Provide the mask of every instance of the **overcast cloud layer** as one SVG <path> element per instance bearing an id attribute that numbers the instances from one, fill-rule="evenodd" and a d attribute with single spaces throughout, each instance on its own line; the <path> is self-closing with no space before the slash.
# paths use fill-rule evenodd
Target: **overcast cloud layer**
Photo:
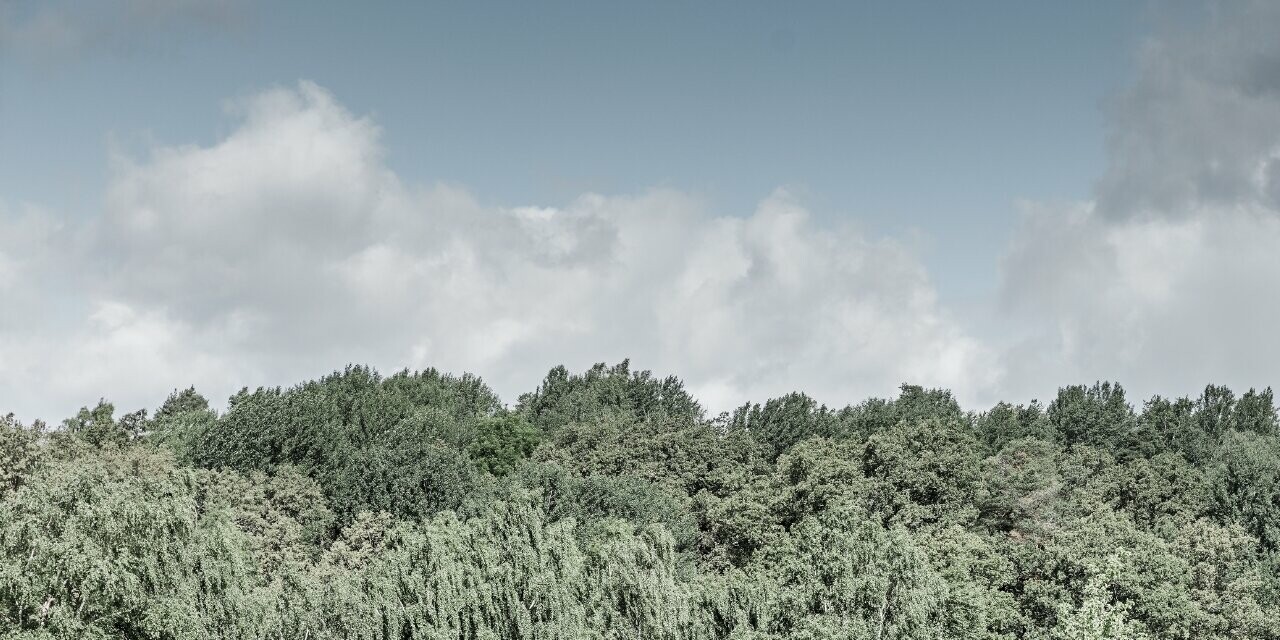
<path id="1" fill-rule="evenodd" d="M 307 80 L 231 102 L 231 132 L 211 145 L 157 146 L 143 157 L 116 157 L 101 211 L 86 218 L 26 203 L 0 202 L 0 402 L 24 418 L 60 418 L 103 395 L 125 409 L 156 405 L 174 386 L 192 384 L 219 401 L 243 384 L 291 384 L 357 361 L 389 371 L 427 366 L 481 374 L 508 402 L 535 386 L 549 367 L 631 358 L 636 366 L 680 375 L 713 412 L 800 388 L 833 405 L 889 394 L 902 381 L 951 388 L 972 409 L 1003 399 L 1025 401 L 1071 383 L 1117 379 L 1138 393 L 1191 393 L 1210 380 L 1242 388 L 1275 384 L 1280 341 L 1274 330 L 1280 307 L 1280 42 L 1266 35 L 1280 28 L 1277 10 L 1261 5 L 1216 16 L 1205 29 L 1161 35 L 1145 46 L 1133 84 L 1111 105 L 1111 158 L 1092 199 L 1069 205 L 1029 204 L 1004 258 L 1002 293 L 982 327 L 963 324 L 942 307 L 919 257 L 897 241 L 813 222 L 800 199 L 781 187 L 751 210 L 724 217 L 690 194 L 660 189 L 629 195 L 590 194 L 557 206 L 495 207 L 463 187 L 408 183 L 383 161 L 384 135 L 374 120 L 346 110 L 338 97 Z"/>

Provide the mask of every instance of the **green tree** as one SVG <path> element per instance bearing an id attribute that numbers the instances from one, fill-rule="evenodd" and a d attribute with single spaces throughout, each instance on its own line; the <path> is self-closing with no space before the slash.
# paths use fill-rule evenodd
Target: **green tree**
<path id="1" fill-rule="evenodd" d="M 139 436 L 145 424 L 145 410 L 125 415 L 118 422 L 114 417 L 115 406 L 101 399 L 92 411 L 83 407 L 75 416 L 64 421 L 62 426 L 65 431 L 94 446 L 122 445 Z"/>
<path id="2" fill-rule="evenodd" d="M 475 433 L 467 447 L 467 453 L 479 468 L 496 476 L 503 476 L 514 470 L 519 462 L 528 458 L 541 440 L 541 433 L 517 414 L 505 414 L 496 417 L 483 419 L 477 423 Z"/>
<path id="3" fill-rule="evenodd" d="M 997 452 L 1010 442 L 1025 438 L 1035 438 L 1047 441 L 1057 440 L 1057 434 L 1040 404 L 1037 401 L 1025 406 L 1007 404 L 1002 402 L 977 418 L 975 428 L 978 437 L 989 452 Z"/>
<path id="4" fill-rule="evenodd" d="M 1219 512 L 1224 517 L 1236 519 L 1271 551 L 1280 548 L 1280 438 L 1233 431 L 1225 434 L 1211 471 L 1210 482 Z"/>
<path id="5" fill-rule="evenodd" d="M 966 430 L 931 419 L 919 422 L 905 422 L 869 438 L 861 450 L 863 473 L 872 481 L 871 510 L 888 522 L 898 522 L 910 526 L 939 521 L 968 522 L 977 517 L 976 505 L 981 499 L 980 465 L 982 460 L 977 440 Z"/>
<path id="6" fill-rule="evenodd" d="M 1048 406 L 1047 413 L 1050 421 L 1068 446 L 1089 445 L 1111 450 L 1133 429 L 1135 418 L 1131 407 L 1126 403 L 1124 389 L 1118 384 L 1099 382 L 1090 387 L 1071 386 L 1060 389 L 1057 398 Z"/>
<path id="7" fill-rule="evenodd" d="M 686 391 L 678 378 L 655 378 L 650 371 L 632 372 L 628 359 L 611 367 L 600 362 L 581 375 L 570 374 L 563 366 L 553 367 L 536 391 L 520 396 L 517 411 L 542 432 L 552 435 L 565 425 L 576 423 L 588 423 L 610 418 L 628 422 L 654 422 L 693 423 L 703 419 L 703 409 Z"/>
<path id="8" fill-rule="evenodd" d="M 1085 588 L 1082 602 L 1077 606 L 1067 603 L 1060 604 L 1057 624 L 1051 636 L 1055 640 L 1146 640 L 1153 637 L 1142 625 L 1131 620 L 1127 615 L 1128 607 L 1114 602 L 1109 591 L 1109 571 L 1105 568 L 1101 574 L 1090 578 Z"/>
<path id="9" fill-rule="evenodd" d="M 0 497 L 19 488 L 25 481 L 41 464 L 46 457 L 44 442 L 44 424 L 38 422 L 31 427 L 27 427 L 18 422 L 12 413 L 0 417 Z"/>
<path id="10" fill-rule="evenodd" d="M 767 448 L 769 459 L 775 459 L 799 441 L 812 437 L 834 435 L 833 417 L 824 405 L 820 407 L 816 401 L 802 393 L 793 393 L 782 397 L 769 400 L 764 404 L 746 404 L 735 411 L 728 424 L 728 428 L 748 433 Z"/>
<path id="11" fill-rule="evenodd" d="M 1280 424 L 1277 419 L 1277 413 L 1272 390 L 1269 386 L 1261 392 L 1251 389 L 1238 400 L 1233 411 L 1232 421 L 1237 429 L 1262 435 L 1280 435 Z"/>

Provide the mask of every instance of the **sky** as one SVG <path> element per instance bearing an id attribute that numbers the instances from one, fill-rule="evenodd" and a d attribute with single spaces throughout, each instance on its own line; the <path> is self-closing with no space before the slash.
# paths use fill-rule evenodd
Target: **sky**
<path id="1" fill-rule="evenodd" d="M 232 0 L 0 2 L 0 410 L 54 422 L 103 397 L 125 410 L 156 406 L 174 389 L 194 385 L 218 404 L 241 386 L 288 385 L 360 362 L 388 372 L 429 367 L 481 375 L 510 403 L 559 363 L 574 370 L 629 357 L 634 367 L 680 376 L 712 412 L 800 389 L 835 407 L 893 393 L 904 382 L 952 389 L 967 409 L 1052 397 L 1061 385 L 1118 380 L 1136 404 L 1153 395 L 1194 395 L 1209 382 L 1244 389 L 1276 385 L 1280 361 L 1280 98 L 1280 8 L 1266 2 L 702 3 L 251 3 Z"/>

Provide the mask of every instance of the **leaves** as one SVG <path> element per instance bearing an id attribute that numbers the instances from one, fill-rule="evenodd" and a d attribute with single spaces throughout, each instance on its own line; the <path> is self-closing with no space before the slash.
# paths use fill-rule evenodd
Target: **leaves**
<path id="1" fill-rule="evenodd" d="M 708 420 L 677 379 L 631 371 L 626 361 L 576 375 L 558 367 L 513 409 L 504 408 L 480 379 L 428 371 L 385 376 L 360 366 L 287 389 L 242 390 L 221 414 L 193 389 L 175 391 L 149 420 L 145 411 L 119 416 L 105 400 L 52 429 L 0 418 L 0 636 L 20 638 L 156 638 L 775 639 L 830 638 L 1012 640 L 1203 638 L 1280 640 L 1280 597 L 1280 450 L 1271 390 L 1243 394 L 1210 385 L 1197 400 L 1153 398 L 1135 413 L 1117 384 L 1064 387 L 1049 406 L 1000 404 L 981 414 L 963 413 L 949 392 L 904 384 L 898 397 L 832 410 L 797 392 Z"/>

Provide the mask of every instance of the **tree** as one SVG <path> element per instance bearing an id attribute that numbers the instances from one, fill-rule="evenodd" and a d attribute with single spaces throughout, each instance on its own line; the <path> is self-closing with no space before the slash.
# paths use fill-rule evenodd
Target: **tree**
<path id="1" fill-rule="evenodd" d="M 1062 504 L 1069 490 L 1058 468 L 1058 460 L 1062 453 L 1060 446 L 1040 439 L 1028 438 L 1013 441 L 1005 445 L 998 454 L 983 461 L 982 470 L 984 489 L 979 504 L 983 521 L 996 530 L 1015 534 L 1043 536 L 1050 535 L 1058 528 Z"/>
<path id="2" fill-rule="evenodd" d="M 1222 516 L 1236 519 L 1269 550 L 1280 549 L 1280 438 L 1233 431 L 1225 434 L 1211 471 L 1210 482 L 1219 512 Z"/>
<path id="3" fill-rule="evenodd" d="M 798 442 L 811 437 L 832 435 L 833 420 L 825 406 L 819 407 L 816 401 L 802 393 L 793 393 L 782 397 L 768 400 L 765 404 L 746 404 L 735 411 L 727 427 L 748 433 L 767 448 L 769 459 L 774 459 Z"/>
<path id="4" fill-rule="evenodd" d="M 194 387 L 190 387 L 181 391 L 176 390 L 170 394 L 166 400 L 156 412 L 154 418 L 156 420 L 161 420 L 184 414 L 195 412 L 206 412 L 210 410 L 207 399 L 196 391 Z"/>
<path id="5" fill-rule="evenodd" d="M 1188 461 L 1199 463 L 1211 454 L 1216 445 L 1216 439 L 1200 427 L 1195 412 L 1195 405 L 1188 397 L 1172 400 L 1156 396 L 1146 403 L 1137 423 L 1137 428 L 1122 444 L 1136 456 L 1151 457 L 1162 452 L 1180 452 Z"/>
<path id="6" fill-rule="evenodd" d="M 1090 387 L 1071 386 L 1060 389 L 1057 397 L 1049 406 L 1047 412 L 1050 421 L 1068 446 L 1085 445 L 1095 446 L 1105 449 L 1113 449 L 1119 441 L 1134 429 L 1134 413 L 1126 401 L 1123 388 L 1118 384 L 1099 382 Z"/>
<path id="7" fill-rule="evenodd" d="M 610 418 L 628 422 L 666 422 L 689 424 L 703 419 L 703 409 L 685 390 L 681 381 L 674 376 L 659 380 L 648 371 L 632 372 L 628 359 L 611 367 L 599 362 L 582 375 L 572 375 L 562 366 L 553 368 L 535 392 L 521 395 L 517 409 L 529 422 L 545 434 L 554 435 L 560 428 L 573 423 L 588 423 Z"/>
<path id="8" fill-rule="evenodd" d="M 1269 386 L 1261 392 L 1251 389 L 1238 400 L 1233 411 L 1232 422 L 1237 429 L 1262 435 L 1280 435 L 1280 425 L 1277 420 L 1277 413 L 1272 390 Z"/>
<path id="9" fill-rule="evenodd" d="M 871 511 L 889 522 L 899 522 L 910 527 L 937 521 L 968 522 L 977 516 L 974 506 L 979 500 L 981 458 L 977 441 L 969 432 L 932 419 L 916 423 L 904 422 L 884 432 L 872 435 L 863 446 L 861 456 L 864 475 L 872 481 L 871 498 Z"/>
<path id="10" fill-rule="evenodd" d="M 62 426 L 65 431 L 94 446 L 121 445 L 139 436 L 145 423 L 145 410 L 125 415 L 117 422 L 114 417 L 114 406 L 101 399 L 92 411 L 83 407 L 75 416 L 64 421 Z"/>
<path id="11" fill-rule="evenodd" d="M 503 476 L 513 471 L 519 462 L 529 457 L 541 439 L 541 433 L 519 416 L 514 414 L 507 414 L 496 417 L 483 419 L 477 423 L 474 435 L 467 448 L 467 453 L 479 468 L 496 476 Z"/>
<path id="12" fill-rule="evenodd" d="M 385 510 L 402 517 L 419 517 L 444 509 L 459 509 L 480 483 L 465 451 L 476 435 L 478 425 L 495 418 L 500 403 L 482 382 L 471 376 L 456 377 L 429 370 L 417 373 L 402 372 L 385 379 L 366 367 L 350 367 L 326 377 L 287 389 L 245 390 L 233 396 L 226 414 L 195 423 L 193 436 L 185 438 L 185 456 L 204 467 L 269 472 L 281 466 L 293 466 L 316 481 L 344 521 L 362 510 Z M 191 411 L 174 414 L 191 417 Z"/>
<path id="13" fill-rule="evenodd" d="M 1172 532 L 1208 514 L 1211 509 L 1210 492 L 1205 475 L 1191 465 L 1179 453 L 1161 453 L 1150 459 L 1138 459 L 1122 465 L 1117 465 L 1106 471 L 1109 477 L 1105 489 L 1107 497 L 1115 508 L 1126 511 L 1139 526 L 1150 530 L 1166 528 Z"/>
<path id="14" fill-rule="evenodd" d="M 1064 602 L 1059 609 L 1059 620 L 1051 636 L 1054 640 L 1147 640 L 1153 638 L 1142 625 L 1131 620 L 1127 615 L 1128 607 L 1113 602 L 1109 593 L 1111 574 L 1114 570 L 1113 565 L 1118 561 L 1113 559 L 1101 574 L 1090 578 L 1085 588 L 1082 601 L 1078 607 Z"/>
<path id="15" fill-rule="evenodd" d="M 907 639 L 945 638 L 943 599 L 945 587 L 904 528 L 885 529 L 855 507 L 843 507 L 801 520 L 788 536 L 758 553 L 752 567 L 757 580 L 768 581 L 769 607 L 758 627 L 782 637 Z"/>
<path id="16" fill-rule="evenodd" d="M 39 422 L 31 427 L 25 427 L 15 419 L 12 413 L 0 417 L 0 497 L 19 488 L 25 481 L 41 464 L 45 458 L 44 445 L 44 424 Z"/>
<path id="17" fill-rule="evenodd" d="M 1040 404 L 1036 401 L 1026 406 L 1009 404 L 1002 402 L 977 418 L 975 426 L 976 433 L 989 452 L 997 452 L 1009 442 L 1025 438 L 1034 438 L 1046 441 L 1053 441 L 1057 439 L 1057 434 Z"/>
<path id="18" fill-rule="evenodd" d="M 1115 384 L 1063 388 L 1048 407 L 999 403 L 983 414 L 964 413 L 948 391 L 904 385 L 899 396 L 830 410 L 799 392 L 708 420 L 677 379 L 632 372 L 625 362 L 573 375 L 558 367 L 511 411 L 478 378 L 428 371 L 390 375 L 359 366 L 286 388 L 241 390 L 220 415 L 192 388 L 173 392 L 149 420 L 143 411 L 117 418 L 105 400 L 51 430 L 0 417 L 0 638 L 227 638 L 549 640 L 657 638 L 675 640 L 891 639 L 908 640 L 1280 639 L 1280 447 L 1271 390 L 1236 395 L 1212 385 L 1196 400 L 1152 398 L 1136 416 Z"/>
<path id="19" fill-rule="evenodd" d="M 76 459 L 52 462 L 0 504 L 0 629 L 47 633 L 54 637 L 162 637 L 185 638 L 246 635 L 239 622 L 224 616 L 229 610 L 251 622 L 256 605 L 244 596 L 257 580 L 246 568 L 247 546 L 243 537 L 218 509 L 199 510 L 193 489 L 194 473 L 175 468 L 168 456 L 138 449 L 95 451 Z"/>

